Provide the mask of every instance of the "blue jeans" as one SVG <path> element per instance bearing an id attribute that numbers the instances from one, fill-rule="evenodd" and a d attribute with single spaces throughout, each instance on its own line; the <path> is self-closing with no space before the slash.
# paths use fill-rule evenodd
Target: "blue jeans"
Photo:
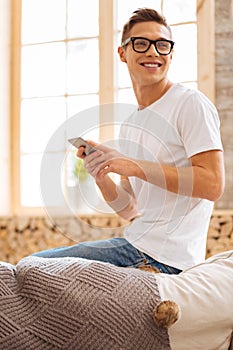
<path id="1" fill-rule="evenodd" d="M 47 258 L 70 257 L 76 257 L 105 262 L 121 267 L 138 267 L 146 265 L 156 266 L 161 272 L 169 274 L 178 274 L 182 271 L 178 269 L 159 262 L 155 260 L 146 254 L 140 251 L 130 244 L 126 239 L 122 238 L 111 238 L 113 239 L 88 242 L 80 243 L 72 246 L 62 247 L 43 251 L 33 254 L 33 256 Z"/>

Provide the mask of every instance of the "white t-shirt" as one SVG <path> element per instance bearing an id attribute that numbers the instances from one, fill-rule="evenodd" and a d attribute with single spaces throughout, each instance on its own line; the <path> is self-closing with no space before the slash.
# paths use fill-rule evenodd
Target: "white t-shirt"
<path id="1" fill-rule="evenodd" d="M 222 150 L 222 146 L 219 128 L 220 124 L 217 111 L 213 104 L 200 92 L 186 87 L 180 84 L 174 84 L 160 99 L 148 107 L 131 115 L 122 125 L 120 133 L 120 142 L 121 152 L 127 156 L 137 159 L 142 159 L 177 167 L 191 167 L 190 157 L 201 152 L 211 150 Z M 141 216 L 133 221 L 125 230 L 125 238 L 137 248 L 160 262 L 182 269 L 187 268 L 205 260 L 206 240 L 210 217 L 213 209 L 213 202 L 204 199 L 194 198 L 173 193 L 135 177 L 130 177 L 129 179 L 137 199 L 138 209 Z M 192 177 L 190 176 L 189 190 L 192 194 Z"/>

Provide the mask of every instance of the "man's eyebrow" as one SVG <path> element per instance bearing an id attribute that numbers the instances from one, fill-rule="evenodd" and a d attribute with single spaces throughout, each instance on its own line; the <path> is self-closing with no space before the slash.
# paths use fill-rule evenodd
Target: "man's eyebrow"
<path id="1" fill-rule="evenodd" d="M 154 41 L 161 40 L 167 40 L 172 41 L 172 39 L 170 39 L 162 37 L 158 37 L 158 38 L 154 40 L 155 39 L 151 39 L 147 37 L 142 35 L 142 36 L 137 35 L 139 36 L 133 36 L 133 35 L 130 37 L 141 38 L 142 38 Z"/>

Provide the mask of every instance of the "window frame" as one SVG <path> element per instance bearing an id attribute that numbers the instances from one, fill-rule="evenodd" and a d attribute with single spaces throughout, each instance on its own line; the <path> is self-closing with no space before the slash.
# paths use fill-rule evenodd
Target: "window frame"
<path id="1" fill-rule="evenodd" d="M 11 186 L 11 214 L 16 215 L 27 215 L 40 216 L 46 214 L 44 207 L 23 207 L 20 203 L 20 116 L 21 94 L 20 90 L 21 68 L 21 41 L 20 37 L 21 25 L 21 18 L 22 0 L 12 0 L 11 5 L 12 22 L 11 47 L 11 92 L 10 96 L 11 104 L 10 118 L 11 124 L 10 130 L 11 138 L 11 156 L 10 160 L 11 164 L 10 180 Z M 214 19 L 215 15 L 214 0 L 197 0 L 197 41 L 198 87 L 214 104 L 215 100 L 215 25 Z M 115 40 L 116 34 L 114 31 L 114 0 L 99 0 L 99 50 L 100 74 L 99 101 L 100 105 L 114 102 L 115 87 L 114 78 Z M 114 130 L 110 130 L 111 136 L 107 128 L 103 128 L 99 138 L 103 141 L 110 136 L 114 137 Z M 105 123 L 104 116 L 100 116 L 100 123 Z M 108 120 L 109 124 L 115 120 Z M 210 53 L 207 56 L 206 52 Z"/>

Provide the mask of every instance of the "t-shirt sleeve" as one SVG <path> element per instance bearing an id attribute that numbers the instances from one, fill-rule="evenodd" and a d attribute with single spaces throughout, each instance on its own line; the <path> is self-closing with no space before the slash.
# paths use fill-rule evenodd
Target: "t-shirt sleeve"
<path id="1" fill-rule="evenodd" d="M 212 150 L 223 150 L 220 133 L 220 122 L 219 118 L 218 113 L 214 105 L 202 94 L 196 92 L 189 96 L 184 103 L 179 115 L 178 120 L 178 127 L 180 134 L 186 153 L 187 157 L 189 158 L 196 154 L 207 151 Z"/>

